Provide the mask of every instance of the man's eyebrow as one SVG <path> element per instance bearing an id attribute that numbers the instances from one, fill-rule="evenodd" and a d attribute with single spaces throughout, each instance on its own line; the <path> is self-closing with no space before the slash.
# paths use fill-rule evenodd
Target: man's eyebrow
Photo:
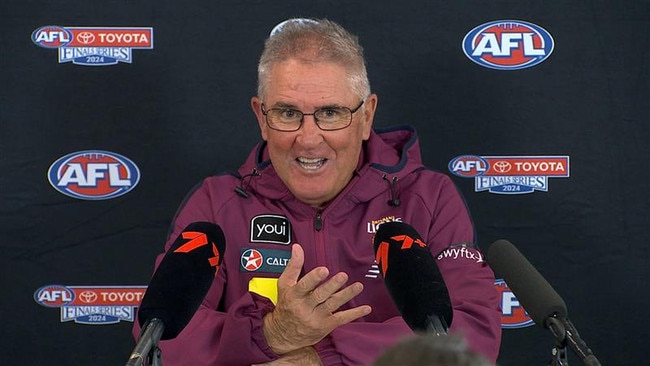
<path id="1" fill-rule="evenodd" d="M 326 105 L 320 106 L 316 109 L 329 109 L 338 108 L 342 108 L 343 106 L 339 104 L 330 104 Z"/>
<path id="2" fill-rule="evenodd" d="M 277 102 L 271 107 L 276 108 L 286 108 L 295 109 L 297 108 L 296 105 L 288 103 L 282 102 Z"/>
<path id="3" fill-rule="evenodd" d="M 294 109 L 299 110 L 296 105 L 289 103 L 281 102 L 277 102 L 271 107 L 276 108 Z M 343 107 L 343 106 L 339 104 L 333 103 L 334 104 L 329 104 L 315 107 L 315 110 L 324 109 L 339 108 Z M 307 113 L 306 110 L 305 113 Z"/>

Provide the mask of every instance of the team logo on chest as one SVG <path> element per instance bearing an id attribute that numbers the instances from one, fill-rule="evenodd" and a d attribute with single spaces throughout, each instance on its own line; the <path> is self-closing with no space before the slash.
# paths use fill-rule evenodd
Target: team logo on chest
<path id="1" fill-rule="evenodd" d="M 256 216 L 251 220 L 250 231 L 250 241 L 252 242 L 271 243 L 285 245 L 291 244 L 291 225 L 289 221 L 285 216 L 266 214 Z"/>

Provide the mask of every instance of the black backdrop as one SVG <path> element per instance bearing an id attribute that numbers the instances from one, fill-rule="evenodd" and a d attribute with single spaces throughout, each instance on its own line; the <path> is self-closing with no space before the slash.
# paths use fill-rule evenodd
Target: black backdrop
<path id="1" fill-rule="evenodd" d="M 1 276 L 3 285 L 0 363 L 39 365 L 123 365 L 133 346 L 129 320 L 100 326 L 64 321 L 55 300 L 42 294 L 79 295 L 84 288 L 100 293 L 107 286 L 129 293 L 129 286 L 145 286 L 150 278 L 154 257 L 161 249 L 172 214 L 188 190 L 204 176 L 237 167 L 259 136 L 248 100 L 256 91 L 256 61 L 271 27 L 290 16 L 330 17 L 358 35 L 365 47 L 372 87 L 380 99 L 375 125 L 412 124 L 419 130 L 426 165 L 449 173 L 448 163 L 457 156 L 570 156 L 570 177 L 548 179 L 548 191 L 514 195 L 474 191 L 474 180 L 452 176 L 464 194 L 474 218 L 482 248 L 502 237 L 513 241 L 565 299 L 571 319 L 604 365 L 641 364 L 649 341 L 647 316 L 641 311 L 648 303 L 649 253 L 645 234 L 650 222 L 647 211 L 650 72 L 650 8 L 648 1 L 374 1 L 284 1 L 280 3 L 256 0 L 184 2 L 170 1 L 32 1 L 4 0 L 0 5 L 0 169 Z M 58 62 L 57 50 L 37 46 L 30 38 L 33 31 L 50 24 L 65 27 L 152 27 L 153 49 L 132 49 L 132 62 L 108 66 L 86 66 Z M 460 42 L 471 29 L 489 21 L 518 19 L 541 26 L 551 34 L 556 46 L 548 59 L 533 67 L 508 72 L 479 66 L 464 55 Z M 84 200 L 62 195 L 48 181 L 48 168 L 61 156 L 85 150 L 109 151 L 126 156 L 136 164 L 142 177 L 135 188 L 123 196 L 104 200 Z M 535 326 L 504 330 L 499 365 L 541 365 L 550 360 L 551 334 Z"/>

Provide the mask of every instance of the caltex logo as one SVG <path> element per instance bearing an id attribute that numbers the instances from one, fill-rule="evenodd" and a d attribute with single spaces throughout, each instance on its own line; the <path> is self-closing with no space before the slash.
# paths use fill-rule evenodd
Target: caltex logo
<path id="1" fill-rule="evenodd" d="M 241 253 L 240 258 L 240 271 L 243 272 L 268 273 L 282 273 L 286 267 L 291 256 L 291 250 L 280 250 L 261 248 L 240 248 Z"/>
<path id="2" fill-rule="evenodd" d="M 241 256 L 241 264 L 244 269 L 248 271 L 255 271 L 262 267 L 263 262 L 263 258 L 261 253 L 254 249 L 247 249 Z"/>
<path id="3" fill-rule="evenodd" d="M 554 50 L 554 40 L 550 33 L 538 25 L 518 20 L 497 20 L 480 25 L 468 32 L 462 42 L 462 47 L 466 56 L 475 63 L 488 68 L 500 70 L 515 70 L 527 68 L 537 65 L 546 60 Z"/>

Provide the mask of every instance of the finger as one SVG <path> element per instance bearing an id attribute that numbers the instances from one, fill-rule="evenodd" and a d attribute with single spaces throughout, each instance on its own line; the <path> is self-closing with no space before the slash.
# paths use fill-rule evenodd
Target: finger
<path id="1" fill-rule="evenodd" d="M 349 323 L 353 321 L 369 314 L 373 311 L 370 305 L 362 305 L 357 307 L 333 313 L 326 321 L 326 326 L 330 328 L 330 329 L 334 329 L 342 325 Z"/>
<path id="2" fill-rule="evenodd" d="M 283 287 L 282 288 L 295 285 L 297 282 L 304 263 L 304 252 L 299 244 L 292 245 L 291 257 L 284 270 L 280 276 L 278 280 L 278 288 Z"/>
<path id="3" fill-rule="evenodd" d="M 363 291 L 363 286 L 360 282 L 356 282 L 340 291 L 336 292 L 327 298 L 322 304 L 323 310 L 328 312 L 333 313 L 343 305 L 358 295 Z"/>
<path id="4" fill-rule="evenodd" d="M 303 297 L 311 296 L 312 291 L 316 289 L 319 284 L 329 275 L 329 270 L 325 267 L 317 267 L 309 272 L 299 280 L 295 287 L 296 295 Z M 313 305 L 315 306 L 319 303 L 315 303 Z"/>
<path id="5" fill-rule="evenodd" d="M 322 321 L 323 327 L 330 330 L 328 333 L 342 325 L 350 323 L 371 313 L 373 308 L 368 305 L 362 305 L 353 308 L 336 312 L 327 317 Z"/>
<path id="6" fill-rule="evenodd" d="M 316 306 L 317 305 L 322 303 L 327 300 L 344 286 L 348 279 L 348 275 L 342 271 L 331 277 L 328 281 L 317 287 L 312 291 L 311 296 Z"/>

